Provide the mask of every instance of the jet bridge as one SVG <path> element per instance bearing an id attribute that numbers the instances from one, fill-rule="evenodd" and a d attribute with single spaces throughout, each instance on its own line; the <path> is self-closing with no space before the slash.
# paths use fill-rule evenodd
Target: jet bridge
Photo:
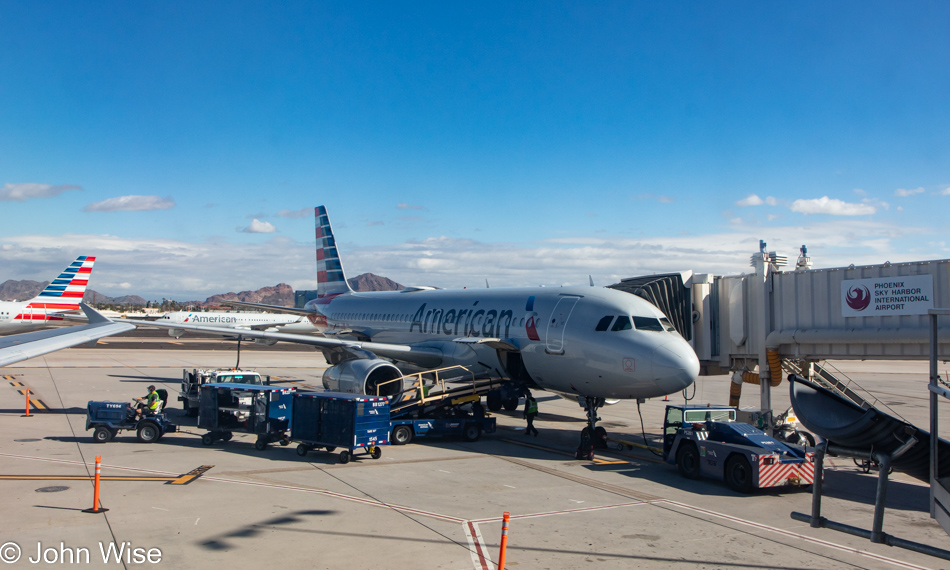
<path id="1" fill-rule="evenodd" d="M 760 384 L 762 412 L 771 413 L 770 389 L 781 383 L 783 366 L 792 366 L 807 379 L 815 379 L 814 364 L 825 360 L 927 360 L 930 355 L 928 309 L 950 308 L 950 260 L 941 260 L 821 269 L 812 269 L 805 245 L 794 270 L 785 270 L 786 259 L 766 250 L 764 242 L 760 242 L 760 251 L 751 256 L 751 273 L 734 276 L 693 275 L 687 284 L 692 289 L 693 317 L 693 344 L 705 374 L 733 373 L 733 395 L 737 397 L 743 383 Z M 950 339 L 942 339 L 938 347 L 939 359 L 950 359 Z M 941 328 L 950 325 L 950 316 L 941 316 Z"/>

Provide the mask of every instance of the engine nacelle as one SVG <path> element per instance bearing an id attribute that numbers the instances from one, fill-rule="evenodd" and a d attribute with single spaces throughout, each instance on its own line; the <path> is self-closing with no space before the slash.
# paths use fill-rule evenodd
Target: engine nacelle
<path id="1" fill-rule="evenodd" d="M 267 346 L 272 346 L 276 344 L 278 340 L 274 339 L 261 338 L 257 338 L 253 340 L 257 344 Z"/>
<path id="2" fill-rule="evenodd" d="M 168 334 L 176 339 L 181 337 L 185 332 L 185 331 L 186 330 L 182 329 L 170 328 L 172 329 L 168 329 Z"/>
<path id="3" fill-rule="evenodd" d="M 373 395 L 377 395 L 377 388 L 380 396 L 389 396 L 397 394 L 410 387 L 403 387 L 403 382 L 389 382 L 403 376 L 402 372 L 395 366 L 389 362 L 381 359 L 355 359 L 345 361 L 337 365 L 327 368 L 323 375 L 323 385 L 326 390 L 350 393 Z"/>

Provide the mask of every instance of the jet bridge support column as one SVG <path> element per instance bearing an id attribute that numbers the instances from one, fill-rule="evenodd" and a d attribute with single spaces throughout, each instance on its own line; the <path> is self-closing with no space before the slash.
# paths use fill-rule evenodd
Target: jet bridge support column
<path id="1" fill-rule="evenodd" d="M 749 321 L 751 332 L 750 337 L 764 339 L 771 330 L 771 279 L 770 272 L 771 266 L 769 254 L 766 250 L 766 243 L 760 240 L 760 252 L 752 256 L 752 264 L 755 270 L 755 275 L 750 276 L 750 310 Z M 772 435 L 772 425 L 771 386 L 769 380 L 769 366 L 765 343 L 758 343 L 756 348 L 758 358 L 760 382 L 760 408 L 763 418 L 763 431 Z"/>

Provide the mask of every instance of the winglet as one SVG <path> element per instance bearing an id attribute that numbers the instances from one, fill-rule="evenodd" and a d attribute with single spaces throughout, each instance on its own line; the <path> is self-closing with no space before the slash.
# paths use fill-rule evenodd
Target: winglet
<path id="1" fill-rule="evenodd" d="M 88 319 L 88 323 L 91 324 L 107 322 L 113 322 L 90 306 L 84 303 L 80 302 L 79 305 L 85 314 Z"/>

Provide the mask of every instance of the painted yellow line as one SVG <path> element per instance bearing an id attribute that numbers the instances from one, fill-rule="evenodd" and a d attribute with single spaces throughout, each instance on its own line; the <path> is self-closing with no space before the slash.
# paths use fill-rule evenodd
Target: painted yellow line
<path id="1" fill-rule="evenodd" d="M 16 387 L 20 387 L 24 386 L 24 384 L 20 382 L 14 381 L 9 383 L 12 384 L 10 385 Z M 9 377 L 5 377 L 7 380 L 12 379 Z"/>
<path id="2" fill-rule="evenodd" d="M 213 465 L 203 465 L 189 472 L 176 477 L 174 476 L 118 476 L 110 475 L 100 476 L 100 480 L 111 481 L 165 482 L 166 484 L 179 485 L 185 485 L 191 483 L 213 467 Z M 0 475 L 0 480 L 71 480 L 86 481 L 93 480 L 95 476 L 83 475 Z"/>
<path id="3" fill-rule="evenodd" d="M 592 461 L 596 464 L 601 465 L 608 465 L 625 464 L 630 463 L 627 461 L 620 460 L 614 461 L 608 461 L 600 459 L 595 457 Z"/>
<path id="4" fill-rule="evenodd" d="M 49 409 L 43 401 L 38 399 L 31 399 L 30 402 L 36 409 L 41 410 L 47 410 Z"/>
<path id="5" fill-rule="evenodd" d="M 16 390 L 21 395 L 25 395 L 30 391 L 27 389 Z"/>
<path id="6" fill-rule="evenodd" d="M 95 476 L 79 475 L 0 475 L 0 480 L 85 480 L 83 481 L 93 480 Z M 171 481 L 175 478 L 165 477 L 149 477 L 127 476 L 100 476 L 100 480 L 117 481 Z"/>

